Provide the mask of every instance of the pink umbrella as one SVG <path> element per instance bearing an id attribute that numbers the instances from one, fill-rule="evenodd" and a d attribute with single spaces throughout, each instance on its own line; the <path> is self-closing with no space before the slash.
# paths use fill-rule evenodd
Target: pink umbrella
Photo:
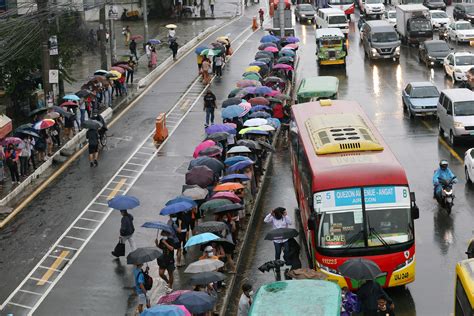
<path id="1" fill-rule="evenodd" d="M 1 141 L 1 143 L 4 145 L 7 145 L 12 144 L 17 145 L 23 142 L 22 139 L 21 139 L 17 137 L 8 137 Z"/>
<path id="2" fill-rule="evenodd" d="M 132 35 L 130 38 L 130 40 L 135 40 L 135 41 L 139 40 L 143 40 L 143 36 L 141 35 Z"/>
<path id="3" fill-rule="evenodd" d="M 212 196 L 211 199 L 227 199 L 235 203 L 237 203 L 241 202 L 241 200 L 235 193 L 231 192 L 218 192 Z"/>
<path id="4" fill-rule="evenodd" d="M 193 154 L 193 158 L 197 158 L 199 156 L 199 152 L 209 147 L 216 145 L 216 143 L 212 140 L 206 140 L 199 144 L 195 149 Z"/>
<path id="5" fill-rule="evenodd" d="M 249 103 L 247 102 L 243 102 L 238 105 L 238 106 L 242 107 L 244 110 L 243 112 L 239 114 L 239 117 L 243 117 L 244 116 L 248 113 L 249 113 L 249 112 L 252 107 L 253 106 Z"/>
<path id="6" fill-rule="evenodd" d="M 265 94 L 268 96 L 273 97 L 277 95 L 281 94 L 281 92 L 277 90 L 273 90 Z"/>
<path id="7" fill-rule="evenodd" d="M 285 64 L 277 64 L 273 66 L 273 69 L 291 70 L 295 70 L 294 69 L 292 66 Z"/>
<path id="8" fill-rule="evenodd" d="M 284 48 L 288 48 L 294 50 L 298 48 L 298 45 L 296 44 L 286 44 L 288 45 L 284 46 Z"/>
<path id="9" fill-rule="evenodd" d="M 122 74 L 125 73 L 126 70 L 123 68 L 118 66 L 114 66 L 110 68 L 112 69 L 110 70 L 114 70 Z"/>
<path id="10" fill-rule="evenodd" d="M 184 305 L 173 305 L 179 307 L 179 309 L 180 309 L 184 312 L 184 316 L 192 316 L 192 314 L 188 311 Z"/>
<path id="11" fill-rule="evenodd" d="M 229 126 L 235 129 L 237 128 L 237 125 L 234 123 L 229 123 L 231 122 L 227 123 L 224 123 L 224 124 Z"/>
<path id="12" fill-rule="evenodd" d="M 268 51 L 274 53 L 279 51 L 278 48 L 270 46 L 268 48 L 267 46 L 264 50 L 264 51 Z"/>
<path id="13" fill-rule="evenodd" d="M 237 82 L 236 85 L 239 88 L 243 88 L 251 86 L 261 86 L 261 83 L 259 81 L 253 80 L 241 80 Z"/>
<path id="14" fill-rule="evenodd" d="M 188 292 L 192 292 L 189 290 L 179 290 L 172 292 L 172 293 L 161 296 L 158 301 L 157 304 L 168 304 L 173 302 L 181 295 Z"/>

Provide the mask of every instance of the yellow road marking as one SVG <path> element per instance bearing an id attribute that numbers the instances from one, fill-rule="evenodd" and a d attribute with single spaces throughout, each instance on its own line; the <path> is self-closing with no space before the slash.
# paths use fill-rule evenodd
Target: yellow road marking
<path id="1" fill-rule="evenodd" d="M 108 196 L 108 200 L 112 199 L 118 192 L 125 183 L 126 182 L 126 178 L 121 178 L 121 179 L 116 185 L 112 191 Z"/>
<path id="2" fill-rule="evenodd" d="M 40 280 L 40 281 L 37 282 L 37 285 L 44 285 L 49 279 L 62 262 L 65 257 L 69 254 L 69 251 L 62 251 L 60 255 L 58 257 L 53 263 L 50 267 L 44 274 Z"/>
<path id="3" fill-rule="evenodd" d="M 427 129 L 432 130 L 432 126 L 426 121 L 425 120 L 421 120 L 421 122 Z"/>
<path id="4" fill-rule="evenodd" d="M 453 148 L 449 146 L 447 142 L 440 136 L 439 139 L 439 141 L 451 154 L 453 156 L 461 163 L 464 163 L 464 161 Z"/>

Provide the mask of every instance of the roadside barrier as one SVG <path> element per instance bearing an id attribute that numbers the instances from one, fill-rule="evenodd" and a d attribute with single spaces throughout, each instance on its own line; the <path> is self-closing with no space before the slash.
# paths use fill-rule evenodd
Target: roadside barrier
<path id="1" fill-rule="evenodd" d="M 158 144 L 162 143 L 168 136 L 168 130 L 166 126 L 166 113 L 160 113 L 156 119 L 155 124 L 155 134 L 153 138 L 156 146 L 157 143 Z"/>

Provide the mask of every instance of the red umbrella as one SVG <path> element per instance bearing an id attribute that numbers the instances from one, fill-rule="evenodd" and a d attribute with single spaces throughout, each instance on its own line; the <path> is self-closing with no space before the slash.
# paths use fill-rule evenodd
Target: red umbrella
<path id="1" fill-rule="evenodd" d="M 60 106 L 65 107 L 76 107 L 79 105 L 75 102 L 71 101 L 65 101 L 67 102 L 62 102 L 64 103 L 60 104 Z"/>
<path id="2" fill-rule="evenodd" d="M 130 38 L 130 40 L 134 40 L 136 41 L 143 40 L 143 36 L 141 35 L 132 35 Z"/>
<path id="3" fill-rule="evenodd" d="M 270 103 L 266 98 L 262 97 L 254 97 L 256 98 L 251 98 L 248 102 L 253 105 L 269 105 Z"/>
<path id="4" fill-rule="evenodd" d="M 45 119 L 37 123 L 33 126 L 34 129 L 39 130 L 45 129 L 50 127 L 54 125 L 55 123 L 55 121 L 51 119 Z"/>
<path id="5" fill-rule="evenodd" d="M 237 203 L 241 202 L 241 200 L 235 193 L 231 192 L 218 192 L 211 197 L 211 201 L 213 199 L 227 199 L 235 203 Z"/>
<path id="6" fill-rule="evenodd" d="M 114 70 L 122 74 L 125 73 L 126 70 L 123 68 L 118 66 L 114 66 L 113 68 L 112 66 L 110 70 Z"/>

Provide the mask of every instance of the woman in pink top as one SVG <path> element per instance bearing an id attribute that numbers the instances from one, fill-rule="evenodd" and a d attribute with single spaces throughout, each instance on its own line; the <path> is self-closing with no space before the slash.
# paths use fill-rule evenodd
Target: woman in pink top
<path id="1" fill-rule="evenodd" d="M 152 69 L 154 69 L 156 67 L 157 63 L 157 55 L 155 47 L 154 49 L 153 47 L 151 53 L 151 57 L 150 64 Z"/>

